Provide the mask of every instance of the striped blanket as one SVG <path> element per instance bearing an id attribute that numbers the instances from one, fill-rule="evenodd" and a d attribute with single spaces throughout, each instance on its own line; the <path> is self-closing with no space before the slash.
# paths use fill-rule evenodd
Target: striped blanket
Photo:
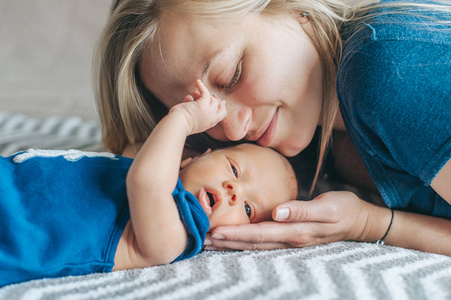
<path id="1" fill-rule="evenodd" d="M 0 111 L 0 155 L 7 156 L 19 151 L 26 150 L 30 148 L 49 149 L 77 149 L 91 151 L 99 151 L 103 150 L 100 140 L 101 136 L 100 129 L 97 123 L 93 121 L 87 122 L 78 117 L 65 118 L 59 117 L 51 117 L 44 120 L 29 117 L 22 114 L 16 114 L 4 111 Z"/>

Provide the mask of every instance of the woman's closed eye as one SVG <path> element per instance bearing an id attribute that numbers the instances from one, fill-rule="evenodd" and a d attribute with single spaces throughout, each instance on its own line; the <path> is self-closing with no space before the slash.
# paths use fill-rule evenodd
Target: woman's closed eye
<path id="1" fill-rule="evenodd" d="M 228 90 L 229 90 L 237 84 L 241 76 L 242 70 L 242 61 L 240 61 L 237 66 L 235 72 L 232 77 L 228 84 L 225 86 L 223 87 Z"/>

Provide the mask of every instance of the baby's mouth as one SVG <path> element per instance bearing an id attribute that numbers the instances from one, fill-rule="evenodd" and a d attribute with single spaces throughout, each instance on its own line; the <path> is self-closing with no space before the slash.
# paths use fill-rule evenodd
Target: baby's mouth
<path id="1" fill-rule="evenodd" d="M 213 194 L 212 194 L 208 192 L 207 191 L 207 195 L 210 201 L 210 207 L 213 207 L 215 204 L 215 200 Z"/>
<path id="2" fill-rule="evenodd" d="M 201 189 L 198 193 L 197 197 L 202 207 L 208 216 L 221 205 L 222 201 L 222 196 L 219 192 L 215 190 L 211 190 L 207 191 L 206 189 Z"/>
<path id="3" fill-rule="evenodd" d="M 209 190 L 211 191 L 205 191 L 207 195 L 207 197 L 209 201 L 209 205 L 212 211 L 216 210 L 220 205 L 221 207 L 222 199 L 223 201 L 222 196 L 218 191 L 214 190 Z"/>
<path id="4" fill-rule="evenodd" d="M 207 215 L 208 217 L 212 212 L 212 198 L 213 200 L 213 204 L 215 203 L 213 195 L 205 190 L 206 189 L 201 189 L 198 194 L 197 197 L 199 201 L 199 202 Z"/>

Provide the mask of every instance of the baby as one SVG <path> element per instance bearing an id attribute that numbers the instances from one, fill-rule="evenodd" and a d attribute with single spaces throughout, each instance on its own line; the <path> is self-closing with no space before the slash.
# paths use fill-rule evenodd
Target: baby
<path id="1" fill-rule="evenodd" d="M 160 265 L 191 257 L 201 251 L 207 231 L 219 225 L 242 224 L 272 220 L 272 209 L 279 204 L 296 198 L 297 184 L 293 170 L 285 158 L 273 150 L 252 144 L 243 144 L 206 153 L 180 162 L 186 137 L 212 128 L 226 116 L 225 102 L 216 96 L 212 96 L 203 84 L 197 81 L 198 92 L 186 97 L 184 102 L 174 106 L 155 128 L 134 160 L 108 153 L 72 151 L 31 150 L 0 159 L 0 286 L 41 278 L 75 275 Z"/>

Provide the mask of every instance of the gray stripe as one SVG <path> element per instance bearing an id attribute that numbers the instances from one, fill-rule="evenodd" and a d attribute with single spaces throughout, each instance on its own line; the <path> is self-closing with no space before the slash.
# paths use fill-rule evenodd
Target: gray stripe
<path id="1" fill-rule="evenodd" d="M 51 149 L 75 149 L 93 151 L 105 151 L 101 144 L 101 134 L 99 125 L 95 122 L 88 122 L 76 117 L 69 118 L 51 117 L 44 120 L 40 120 L 20 114 L 15 114 L 8 112 L 0 111 L 0 155 L 4 156 L 8 156 L 16 152 L 26 150 L 30 148 Z"/>

